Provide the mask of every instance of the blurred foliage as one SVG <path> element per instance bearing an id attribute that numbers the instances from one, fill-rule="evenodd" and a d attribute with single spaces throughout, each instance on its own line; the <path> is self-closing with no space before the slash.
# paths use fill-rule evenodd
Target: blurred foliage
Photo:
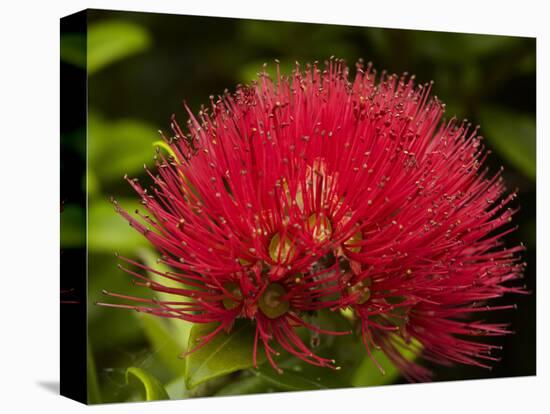
<path id="1" fill-rule="evenodd" d="M 200 346 L 201 338 L 211 333 L 218 326 L 214 324 L 196 324 L 192 327 L 188 347 L 188 351 L 196 350 L 187 356 L 185 377 L 187 388 L 193 388 L 209 380 L 236 371 L 252 367 L 253 340 L 255 330 L 249 323 L 243 322 L 237 325 L 228 333 L 222 332 L 218 334 L 204 346 Z M 258 354 L 258 363 L 264 363 L 263 355 Z"/>
<path id="2" fill-rule="evenodd" d="M 149 32 L 141 26 L 126 21 L 106 20 L 94 24 L 89 27 L 87 43 L 88 48 L 87 59 L 87 65 L 88 73 L 92 74 L 104 67 L 135 53 L 145 50 L 150 46 L 151 42 Z"/>
<path id="3" fill-rule="evenodd" d="M 338 355 L 339 371 L 320 370 L 289 357 L 280 361 L 286 372 L 279 376 L 265 364 L 257 369 L 251 368 L 250 344 L 243 335 L 227 335 L 184 359 L 177 359 L 208 327 L 199 327 L 177 320 L 161 320 L 145 314 L 96 307 L 103 289 L 137 296 L 150 294 L 146 289 L 131 285 L 131 276 L 117 269 L 116 251 L 156 268 L 157 254 L 148 249 L 145 239 L 116 214 L 108 198 L 114 194 L 121 206 L 131 212 L 140 207 L 138 199 L 122 176 L 145 178 L 143 163 L 150 163 L 159 139 L 157 130 L 167 128 L 172 112 L 184 123 L 187 116 L 180 102 L 184 99 L 194 111 L 211 95 L 253 80 L 265 61 L 271 74 L 275 71 L 274 59 L 281 60 L 281 71 L 288 72 L 299 62 L 322 61 L 332 55 L 345 58 L 351 66 L 360 57 L 373 61 L 376 69 L 416 74 L 418 82 L 435 81 L 432 92 L 447 103 L 447 117 L 468 118 L 474 125 L 480 123 L 486 146 L 496 151 L 488 160 L 492 172 L 505 165 L 505 182 L 520 189 L 521 209 L 515 219 L 521 230 L 510 237 L 510 243 L 527 242 L 526 262 L 531 263 L 526 280 L 530 289 L 535 289 L 535 174 L 536 170 L 535 109 L 535 39 L 514 37 L 372 28 L 90 10 L 88 39 L 70 32 L 61 38 L 62 63 L 88 69 L 89 115 L 88 126 L 80 125 L 62 136 L 62 145 L 73 155 L 76 163 L 88 159 L 87 177 L 79 177 L 82 192 L 88 187 L 89 335 L 93 354 L 89 354 L 89 400 L 107 402 L 146 399 L 183 398 L 208 395 L 229 395 L 288 390 L 377 385 L 399 381 L 398 373 L 378 351 L 375 357 L 387 372 L 382 376 L 354 337 L 323 338 L 318 352 Z M 502 339 L 504 360 L 490 373 L 473 367 L 435 368 L 436 379 L 460 379 L 533 374 L 535 369 L 535 344 L 534 295 L 518 299 L 519 311 L 506 315 L 517 335 Z M 86 242 L 78 227 L 86 213 L 67 199 L 63 216 L 62 249 L 83 248 Z M 86 126 L 88 133 L 87 148 L 80 138 Z M 337 317 L 333 324 L 346 324 L 345 318 Z M 515 352 L 521 346 L 521 357 Z"/>
<path id="4" fill-rule="evenodd" d="M 535 163 L 536 157 L 536 128 L 534 119 L 529 115 L 509 110 L 491 106 L 483 106 L 480 111 L 480 118 L 485 131 L 490 138 L 492 146 L 509 162 L 528 177 L 534 180 L 536 176 L 536 167 Z"/>
<path id="5" fill-rule="evenodd" d="M 163 400 L 170 399 L 164 387 L 159 380 L 141 368 L 131 367 L 126 372 L 126 380 L 127 384 L 140 390 L 141 398 L 137 398 L 138 401 L 146 401 Z"/>
<path id="6" fill-rule="evenodd" d="M 184 376 L 186 369 L 185 359 L 175 359 L 175 356 L 181 355 L 182 349 L 186 349 L 186 344 L 182 344 L 178 337 L 176 329 L 169 327 L 167 321 L 159 320 L 154 316 L 146 314 L 139 314 L 139 318 L 144 332 L 153 348 L 156 349 L 159 357 L 169 370 L 171 370 L 175 376 Z"/>
<path id="7" fill-rule="evenodd" d="M 95 139 L 88 141 L 88 158 L 89 168 L 100 183 L 108 183 L 114 180 L 119 182 L 125 174 L 134 175 L 139 175 L 143 169 L 144 163 L 152 159 L 153 152 L 152 147 L 153 142 L 158 139 L 158 129 L 144 122 L 132 119 L 118 119 L 114 121 L 107 121 L 98 114 L 90 111 L 88 118 L 88 133 Z M 121 148 L 133 149 L 126 151 L 120 151 Z"/>
<path id="8" fill-rule="evenodd" d="M 98 196 L 99 199 L 93 199 L 89 201 L 88 224 L 89 228 L 94 230 L 88 232 L 88 251 L 95 253 L 103 253 L 111 255 L 116 252 L 135 254 L 137 249 L 146 245 L 146 240 L 137 232 L 128 225 L 128 222 L 114 212 L 113 206 L 109 201 L 102 199 Z M 121 207 L 132 213 L 141 206 L 137 199 L 119 199 L 118 202 Z"/>
<path id="9" fill-rule="evenodd" d="M 88 342 L 87 353 L 87 402 L 90 404 L 94 404 L 101 403 L 101 393 L 100 393 L 95 364 L 91 345 Z"/>

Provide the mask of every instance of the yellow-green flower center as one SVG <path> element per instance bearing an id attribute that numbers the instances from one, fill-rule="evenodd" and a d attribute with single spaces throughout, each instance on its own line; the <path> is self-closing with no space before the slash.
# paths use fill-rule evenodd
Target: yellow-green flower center
<path id="1" fill-rule="evenodd" d="M 242 299 L 242 294 L 240 288 L 238 284 L 234 282 L 228 282 L 223 285 L 224 289 L 228 291 L 234 298 L 227 297 L 222 300 L 223 304 L 226 309 L 229 310 L 236 308 L 240 303 Z"/>
<path id="2" fill-rule="evenodd" d="M 259 300 L 259 307 L 263 314 L 269 318 L 272 319 L 278 318 L 287 312 L 290 306 L 289 301 L 283 298 L 286 293 L 285 289 L 280 283 L 273 283 L 267 286 Z"/>
<path id="3" fill-rule="evenodd" d="M 296 253 L 296 250 L 291 240 L 287 236 L 282 241 L 280 234 L 276 233 L 272 238 L 269 245 L 269 254 L 271 258 L 274 262 L 284 263 L 288 262 L 293 259 Z"/>
<path id="4" fill-rule="evenodd" d="M 370 299 L 371 295 L 371 291 L 370 287 L 372 283 L 371 279 L 367 278 L 352 285 L 348 286 L 348 293 L 351 295 L 357 295 L 356 303 L 361 305 L 365 303 Z"/>
<path id="5" fill-rule="evenodd" d="M 330 239 L 332 232 L 332 226 L 329 219 L 325 215 L 319 216 L 315 214 L 310 215 L 308 219 L 308 228 L 313 232 L 313 236 L 314 240 L 320 243 Z"/>

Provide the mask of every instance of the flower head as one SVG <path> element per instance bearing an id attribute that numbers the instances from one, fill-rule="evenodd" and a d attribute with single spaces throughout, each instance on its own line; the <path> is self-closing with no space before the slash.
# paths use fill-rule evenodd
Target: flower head
<path id="1" fill-rule="evenodd" d="M 492 177 L 482 165 L 487 154 L 475 129 L 465 122 L 442 121 L 445 105 L 430 95 L 431 84 L 415 85 L 413 76 L 380 74 L 359 62 L 353 79 L 343 61 L 331 60 L 322 68 L 315 64 L 302 71 L 299 65 L 288 78 L 278 72 L 274 80 L 264 71 L 252 86 L 239 86 L 235 93 L 211 98 L 209 107 L 190 117 L 185 130 L 173 119 L 173 136 L 165 138 L 170 154 L 157 153 L 156 172 L 148 171 L 153 184 L 149 192 L 135 179 L 127 179 L 141 198 L 147 214 L 131 215 L 117 205 L 117 210 L 161 253 L 161 261 L 174 270 L 158 275 L 181 284 L 179 288 L 170 287 L 128 269 L 143 286 L 180 296 L 181 300 L 170 302 L 106 293 L 135 301 L 137 305 L 113 305 L 198 323 L 218 322 L 217 328 L 200 342 L 200 347 L 223 330 L 230 331 L 237 317 L 251 320 L 256 326 L 254 362 L 260 346 L 274 368 L 279 348 L 313 364 L 335 368 L 334 361 L 314 354 L 296 332 L 300 326 L 322 334 L 355 334 L 351 332 L 332 332 L 307 322 L 306 316 L 322 309 L 335 312 L 351 309 L 367 353 L 379 346 L 410 379 L 427 379 L 427 370 L 404 359 L 401 349 L 420 345 L 426 358 L 445 364 L 454 362 L 485 366 L 495 345 L 478 341 L 479 336 L 507 334 L 506 326 L 476 320 L 477 313 L 498 309 L 487 305 L 488 300 L 522 290 L 507 283 L 520 277 L 523 270 L 518 254 L 524 247 L 503 247 L 503 237 L 514 229 L 508 225 L 515 211 L 508 206 L 516 193 L 506 194 L 500 171 Z"/>

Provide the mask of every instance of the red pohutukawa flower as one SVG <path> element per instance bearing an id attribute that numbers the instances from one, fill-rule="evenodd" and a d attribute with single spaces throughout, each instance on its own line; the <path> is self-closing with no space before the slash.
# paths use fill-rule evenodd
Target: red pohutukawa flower
<path id="1" fill-rule="evenodd" d="M 210 106 L 191 116 L 184 131 L 173 119 L 173 136 L 166 139 L 171 155 L 157 154 L 156 173 L 148 171 L 153 183 L 150 193 L 134 179 L 127 179 L 140 196 L 148 215 L 131 215 L 117 205 L 117 210 L 154 245 L 172 271 L 158 274 L 168 280 L 181 282 L 181 288 L 170 287 L 127 269 L 141 284 L 155 291 L 180 295 L 182 300 L 169 302 L 107 293 L 112 296 L 133 300 L 137 304 L 110 304 L 195 323 L 218 323 L 217 328 L 199 342 L 198 348 L 223 331 L 230 331 L 238 318 L 250 319 L 255 326 L 253 363 L 261 351 L 276 370 L 275 356 L 280 348 L 311 364 L 335 368 L 334 361 L 314 354 L 295 331 L 301 326 L 321 334 L 355 334 L 351 332 L 332 332 L 307 322 L 307 315 L 322 309 L 338 312 L 351 309 L 367 353 L 379 346 L 410 380 L 425 380 L 430 372 L 402 357 L 402 348 L 420 346 L 426 359 L 444 364 L 459 363 L 485 366 L 495 359 L 490 352 L 498 346 L 479 340 L 479 336 L 506 334 L 507 326 L 476 319 L 476 313 L 515 306 L 489 307 L 486 301 L 523 290 L 507 283 L 521 277 L 524 265 L 518 255 L 523 246 L 505 248 L 502 237 L 514 230 L 509 224 L 515 211 L 509 207 L 516 193 L 506 195 L 500 172 L 491 176 L 482 165 L 488 153 L 479 142 L 478 129 L 457 120 L 442 121 L 445 105 L 430 95 L 431 84 L 415 85 L 413 76 L 377 75 L 375 70 L 358 62 L 354 79 L 342 61 L 330 59 L 322 70 L 316 63 L 302 71 L 298 65 L 288 78 L 278 73 L 273 81 L 264 70 L 252 86 L 238 86 L 235 93 L 210 98 Z M 123 259 L 143 269 L 155 271 L 129 259 Z"/>

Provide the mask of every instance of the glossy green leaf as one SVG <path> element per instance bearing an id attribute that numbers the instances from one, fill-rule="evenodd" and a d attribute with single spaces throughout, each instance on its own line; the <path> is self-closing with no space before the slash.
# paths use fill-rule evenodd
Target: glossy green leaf
<path id="1" fill-rule="evenodd" d="M 311 348 L 317 355 L 334 360 L 338 369 L 314 366 L 286 353 L 276 364 L 284 371 L 280 374 L 268 364 L 263 365 L 253 372 L 277 389 L 290 391 L 339 388 L 350 386 L 350 381 L 358 362 L 363 358 L 365 352 L 359 339 L 354 335 L 331 336 L 333 335 L 321 335 L 319 338 L 319 345 Z M 343 315 L 329 311 L 320 313 L 307 322 L 320 325 L 325 329 L 340 332 L 345 332 L 351 329 L 350 323 Z M 307 346 L 311 340 L 311 332 L 306 329 L 299 333 Z"/>
<path id="2" fill-rule="evenodd" d="M 95 253 L 102 252 L 109 254 L 116 252 L 125 252 L 130 253 L 134 252 L 139 248 L 147 245 L 147 241 L 143 236 L 130 226 L 125 219 L 115 212 L 113 205 L 106 199 L 89 200 L 88 227 L 88 246 L 89 250 Z M 131 213 L 133 213 L 135 209 L 143 207 L 137 200 L 118 199 L 119 205 Z"/>
<path id="3" fill-rule="evenodd" d="M 317 355 L 335 359 L 336 370 L 314 366 L 292 356 L 288 356 L 278 363 L 279 367 L 283 369 L 283 374 L 278 374 L 269 364 L 264 364 L 257 370 L 253 370 L 256 375 L 279 390 L 291 391 L 342 388 L 352 386 L 385 385 L 393 382 L 399 377 L 400 373 L 381 351 L 374 351 L 377 360 L 384 370 L 384 374 L 377 368 L 367 354 L 363 344 L 356 334 L 341 336 L 322 336 L 320 344 L 314 351 Z M 350 322 L 344 315 L 331 312 L 320 312 L 318 321 L 325 329 L 337 331 L 345 331 L 351 328 Z M 413 360 L 418 356 L 418 352 L 404 351 L 403 353 L 407 359 Z M 413 348 L 419 349 L 416 342 Z"/>
<path id="4" fill-rule="evenodd" d="M 93 74 L 105 66 L 146 49 L 151 45 L 151 38 L 147 30 L 141 26 L 127 21 L 109 20 L 90 24 L 88 32 L 88 73 Z"/>
<path id="5" fill-rule="evenodd" d="M 536 126 L 534 117 L 529 115 L 511 111 L 503 108 L 486 106 L 482 108 L 480 112 L 481 132 L 487 139 L 491 145 L 499 154 L 513 165 L 527 177 L 533 180 L 536 178 Z"/>
<path id="6" fill-rule="evenodd" d="M 185 384 L 185 376 L 179 376 L 170 382 L 165 385 L 166 392 L 167 392 L 171 400 L 182 399 L 189 398 L 190 394 Z"/>
<path id="7" fill-rule="evenodd" d="M 175 338 L 176 332 L 172 331 L 168 323 L 162 318 L 156 317 L 152 315 L 144 313 L 134 313 L 138 318 L 149 341 L 152 347 L 151 352 L 156 356 L 158 356 L 165 366 L 175 375 L 183 375 L 185 372 L 185 361 L 177 357 L 185 350 Z"/>
<path id="8" fill-rule="evenodd" d="M 270 366 L 263 366 L 256 372 L 258 376 L 274 386 L 280 389 L 287 391 L 316 390 L 332 388 L 327 383 L 328 377 L 324 377 L 313 375 L 309 375 L 312 373 L 303 373 L 301 369 L 301 365 L 296 365 L 297 373 L 287 369 L 281 375 Z M 324 367 L 324 370 L 327 370 L 334 374 L 330 369 Z M 320 374 L 323 368 L 318 370 Z M 345 384 L 340 385 L 345 387 Z"/>
<path id="9" fill-rule="evenodd" d="M 214 337 L 209 343 L 186 356 L 186 386 L 191 389 L 202 383 L 211 379 L 253 366 L 253 357 L 254 327 L 247 321 L 243 321 L 236 324 L 229 333 L 221 332 Z M 198 344 L 198 340 L 214 330 L 215 324 L 195 324 L 191 330 L 188 349 L 193 350 Z M 263 362 L 265 357 L 260 348 L 257 356 L 259 364 Z"/>
<path id="10" fill-rule="evenodd" d="M 217 391 L 215 395 L 221 396 L 253 394 L 277 391 L 281 389 L 275 387 L 259 375 L 253 375 L 251 376 L 243 377 L 232 381 L 227 385 Z"/>
<path id="11" fill-rule="evenodd" d="M 134 367 L 129 367 L 126 372 L 126 380 L 127 384 L 139 390 L 144 400 L 149 401 L 170 399 L 165 389 L 158 379 L 140 368 Z"/>
<path id="12" fill-rule="evenodd" d="M 383 370 L 382 372 L 375 364 L 370 356 L 365 355 L 355 372 L 351 380 L 351 385 L 356 386 L 379 386 L 393 383 L 400 375 L 398 368 L 390 361 L 383 351 L 379 350 L 373 350 L 373 356 Z M 402 347 L 400 347 L 402 355 L 409 361 L 413 361 L 418 358 L 421 347 L 419 343 L 415 341 L 409 346 L 405 346 L 401 340 Z"/>

